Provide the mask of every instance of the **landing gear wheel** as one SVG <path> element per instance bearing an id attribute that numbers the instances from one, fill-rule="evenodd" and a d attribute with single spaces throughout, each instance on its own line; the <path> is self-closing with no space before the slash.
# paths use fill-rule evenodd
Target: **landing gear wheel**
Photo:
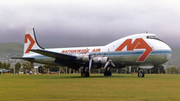
<path id="1" fill-rule="evenodd" d="M 104 76 L 111 76 L 113 74 L 109 71 L 105 71 L 107 72 L 104 72 Z"/>
<path id="2" fill-rule="evenodd" d="M 89 77 L 90 76 L 89 72 L 81 72 L 81 77 Z"/>
<path id="3" fill-rule="evenodd" d="M 140 71 L 138 73 L 138 77 L 144 77 L 144 72 Z"/>
<path id="4" fill-rule="evenodd" d="M 89 72 L 86 72 L 86 77 L 89 77 L 90 76 Z"/>
<path id="5" fill-rule="evenodd" d="M 85 72 L 81 72 L 81 77 L 85 77 L 86 76 Z"/>

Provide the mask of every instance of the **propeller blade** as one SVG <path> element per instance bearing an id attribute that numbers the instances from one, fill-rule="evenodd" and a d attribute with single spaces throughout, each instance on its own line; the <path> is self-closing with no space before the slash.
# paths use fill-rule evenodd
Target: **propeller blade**
<path id="1" fill-rule="evenodd" d="M 111 61 L 113 60 L 109 60 L 111 65 L 115 67 L 115 64 Z"/>
<path id="2" fill-rule="evenodd" d="M 90 59 L 89 62 L 89 71 L 91 69 L 92 63 L 92 59 Z"/>
<path id="3" fill-rule="evenodd" d="M 105 64 L 104 68 L 105 68 L 109 65 L 109 61 Z"/>
<path id="4" fill-rule="evenodd" d="M 105 64 L 104 68 L 106 68 L 109 64 L 109 63 L 113 66 L 115 67 L 115 64 L 111 61 L 113 60 L 110 60 Z"/>

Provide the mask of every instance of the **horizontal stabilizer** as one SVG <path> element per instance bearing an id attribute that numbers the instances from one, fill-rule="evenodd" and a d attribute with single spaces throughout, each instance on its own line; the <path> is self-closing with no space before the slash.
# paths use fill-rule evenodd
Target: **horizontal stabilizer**
<path id="1" fill-rule="evenodd" d="M 69 60 L 70 59 L 74 59 L 78 58 L 75 56 L 64 54 L 50 51 L 37 49 L 31 49 L 30 51 L 41 54 L 45 56 L 51 57 L 54 58 L 65 59 Z"/>
<path id="2" fill-rule="evenodd" d="M 11 59 L 22 59 L 28 61 L 33 62 L 34 58 L 32 57 L 11 57 Z"/>

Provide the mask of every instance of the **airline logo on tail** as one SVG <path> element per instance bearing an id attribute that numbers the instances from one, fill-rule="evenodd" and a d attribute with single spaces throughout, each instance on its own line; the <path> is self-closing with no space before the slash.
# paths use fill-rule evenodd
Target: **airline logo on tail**
<path id="1" fill-rule="evenodd" d="M 30 44 L 25 52 L 25 53 L 29 53 L 31 51 L 29 51 L 33 46 L 35 43 L 34 39 L 32 38 L 30 34 L 26 34 L 25 37 L 25 43 L 28 43 L 28 38 L 30 42 Z"/>
<path id="2" fill-rule="evenodd" d="M 144 62 L 145 60 L 153 50 L 142 38 L 137 38 L 132 44 L 132 39 L 128 39 L 121 44 L 115 51 L 122 51 L 127 45 L 127 51 L 133 51 L 135 49 L 145 49 L 144 53 L 141 55 L 137 61 L 138 62 Z"/>

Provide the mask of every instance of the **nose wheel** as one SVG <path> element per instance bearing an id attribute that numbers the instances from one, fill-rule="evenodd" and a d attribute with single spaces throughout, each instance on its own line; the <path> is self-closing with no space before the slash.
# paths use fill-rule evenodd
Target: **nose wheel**
<path id="1" fill-rule="evenodd" d="M 138 71 L 138 77 L 144 77 L 144 72 L 142 71 Z"/>
<path id="2" fill-rule="evenodd" d="M 141 70 L 140 69 L 138 66 L 137 70 L 138 68 L 138 77 L 144 77 L 145 75 L 143 71 Z"/>

